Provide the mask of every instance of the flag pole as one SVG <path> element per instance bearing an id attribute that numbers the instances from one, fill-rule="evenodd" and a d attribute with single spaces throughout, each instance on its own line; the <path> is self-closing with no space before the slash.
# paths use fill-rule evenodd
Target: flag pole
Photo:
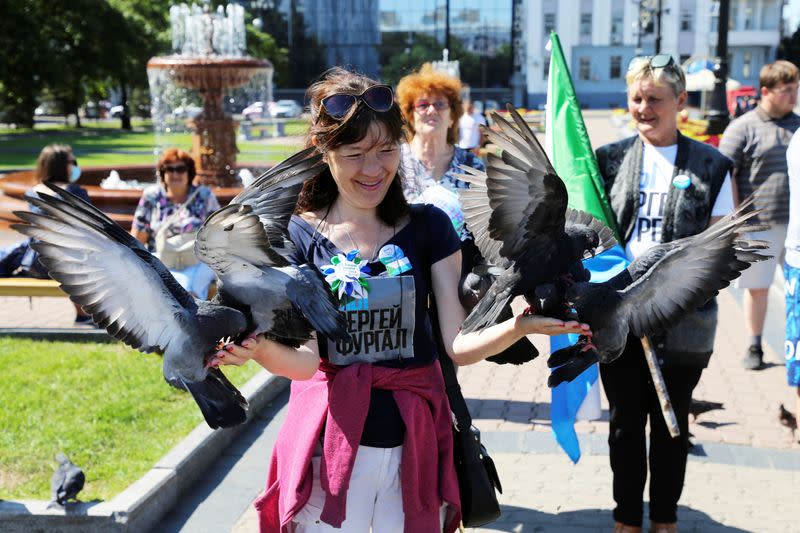
<path id="1" fill-rule="evenodd" d="M 661 371 L 656 359 L 655 353 L 647 337 L 642 337 L 641 342 L 646 360 L 650 371 L 655 390 L 657 394 L 665 422 L 671 436 L 676 439 L 680 434 L 680 430 L 677 421 Z"/>

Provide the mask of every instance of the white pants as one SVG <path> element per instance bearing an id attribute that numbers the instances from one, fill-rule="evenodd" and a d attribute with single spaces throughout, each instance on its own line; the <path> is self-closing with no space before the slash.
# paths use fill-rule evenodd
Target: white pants
<path id="1" fill-rule="evenodd" d="M 763 254 L 773 256 L 769 259 L 752 263 L 750 267 L 743 271 L 740 277 L 735 280 L 734 287 L 741 289 L 768 289 L 773 282 L 776 265 L 782 265 L 785 252 L 784 246 L 787 230 L 787 224 L 773 224 L 771 228 L 765 231 L 745 234 L 747 239 L 757 239 L 769 241 L 769 249 L 761 251 Z"/>
<path id="2" fill-rule="evenodd" d="M 308 502 L 294 518 L 297 533 L 349 532 L 360 533 L 402 533 L 404 529 L 404 517 L 400 477 L 402 446 L 392 448 L 358 447 L 347 495 L 346 508 L 346 518 L 339 530 L 319 520 L 325 500 L 325 494 L 320 483 L 320 465 L 321 457 L 316 455 L 312 458 L 313 484 Z"/>

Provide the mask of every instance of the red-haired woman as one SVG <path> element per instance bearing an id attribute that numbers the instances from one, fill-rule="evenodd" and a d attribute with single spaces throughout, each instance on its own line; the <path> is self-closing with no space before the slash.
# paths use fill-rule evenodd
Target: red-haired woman
<path id="1" fill-rule="evenodd" d="M 194 160 L 188 153 L 176 148 L 168 148 L 162 155 L 157 166 L 159 182 L 155 185 L 145 189 L 135 212 L 131 233 L 151 251 L 156 252 L 156 237 L 163 231 L 165 238 L 188 233 L 195 233 L 208 215 L 220 208 L 219 202 L 208 187 L 191 185 L 196 172 Z M 194 264 L 174 266 L 170 269 L 177 281 L 187 290 L 199 298 L 206 298 L 210 284 L 214 279 L 213 271 L 204 264 L 195 260 Z"/>

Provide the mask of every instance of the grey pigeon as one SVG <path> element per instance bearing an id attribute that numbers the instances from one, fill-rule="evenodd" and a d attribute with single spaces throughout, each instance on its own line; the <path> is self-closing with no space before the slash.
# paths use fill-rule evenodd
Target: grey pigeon
<path id="1" fill-rule="evenodd" d="M 504 269 L 463 324 L 463 331 L 467 333 L 496 323 L 501 312 L 515 296 L 522 295 L 532 307 L 536 300 L 535 287 L 567 276 L 575 263 L 615 244 L 611 231 L 599 221 L 585 213 L 567 208 L 567 189 L 553 168 L 537 139 L 520 115 L 509 105 L 509 111 L 516 128 L 496 113 L 493 117 L 501 132 L 488 131 L 489 139 L 502 148 L 502 157 L 489 153 L 486 173 L 463 166 L 462 178 L 470 183 L 470 188 L 460 192 L 467 225 L 475 236 L 476 244 L 488 262 Z"/>
<path id="2" fill-rule="evenodd" d="M 613 361 L 622 353 L 629 333 L 640 338 L 657 334 L 674 325 L 687 313 L 694 311 L 724 288 L 753 262 L 768 259 L 757 251 L 765 247 L 764 242 L 743 240 L 742 233 L 752 230 L 746 223 L 758 212 L 744 213 L 751 202 L 743 202 L 738 209 L 701 233 L 658 246 L 636 260 L 621 274 L 604 283 L 577 282 L 566 288 L 566 298 L 575 308 L 582 321 L 590 324 L 593 334 L 591 343 L 597 348 L 599 362 L 606 363 Z"/>
<path id="3" fill-rule="evenodd" d="M 254 333 L 265 334 L 287 344 L 298 346 L 311 338 L 312 331 L 316 330 L 335 340 L 350 340 L 345 315 L 339 311 L 338 304 L 318 270 L 310 265 L 293 266 L 286 257 L 294 250 L 287 227 L 305 179 L 321 171 L 320 156 L 308 157 L 312 150 L 305 150 L 268 172 L 232 200 L 230 204 L 209 216 L 198 232 L 195 248 L 196 256 L 214 270 L 218 279 L 219 302 L 244 311 L 250 320 L 248 329 Z"/>
<path id="4" fill-rule="evenodd" d="M 206 358 L 212 356 L 224 340 L 238 337 L 247 331 L 247 319 L 240 310 L 193 298 L 177 282 L 166 267 L 137 240 L 93 206 L 52 184 L 46 184 L 55 195 L 42 194 L 28 199 L 42 213 L 20 212 L 14 213 L 27 224 L 11 225 L 14 229 L 36 240 L 32 245 L 40 253 L 40 261 L 71 299 L 92 315 L 94 322 L 107 330 L 109 334 L 141 352 L 163 354 L 163 376 L 169 384 L 192 394 L 209 426 L 213 428 L 234 426 L 246 420 L 246 400 L 218 368 L 206 368 Z"/>
<path id="5" fill-rule="evenodd" d="M 64 506 L 67 501 L 75 500 L 79 492 L 83 489 L 85 482 L 85 476 L 83 471 L 71 461 L 63 452 L 59 452 L 54 458 L 59 464 L 51 479 L 51 501 L 49 506 L 56 504 Z"/>

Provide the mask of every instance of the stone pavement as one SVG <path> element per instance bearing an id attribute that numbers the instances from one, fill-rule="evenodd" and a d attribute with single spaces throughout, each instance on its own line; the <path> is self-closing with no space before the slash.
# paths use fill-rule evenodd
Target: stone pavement
<path id="1" fill-rule="evenodd" d="M 767 318 L 765 357 L 768 367 L 758 372 L 745 371 L 739 366 L 746 344 L 741 307 L 741 292 L 729 288 L 719 296 L 720 315 L 714 355 L 695 393 L 695 399 L 722 402 L 724 409 L 705 413 L 689 425 L 697 443 L 690 460 L 679 515 L 682 531 L 773 532 L 797 530 L 795 523 L 800 506 L 795 495 L 800 487 L 800 445 L 776 422 L 779 403 L 794 409 L 794 392 L 786 386 L 782 353 L 783 317 L 782 288 L 777 280 L 770 294 L 770 311 Z M 500 498 L 504 511 L 500 520 L 476 531 L 561 531 L 609 531 L 612 523 L 611 475 L 607 457 L 608 405 L 602 397 L 603 419 L 577 423 L 583 456 L 576 466 L 556 446 L 549 427 L 550 392 L 546 385 L 547 371 L 544 356 L 522 367 L 500 366 L 485 362 L 461 369 L 458 376 L 478 427 L 498 467 L 506 491 Z M 264 438 L 254 439 L 227 472 L 209 476 L 187 500 L 185 505 L 165 521 L 163 531 L 203 532 L 212 531 L 256 532 L 257 522 L 251 503 L 263 485 L 275 430 L 282 417 L 280 409 L 272 423 L 265 423 Z M 74 311 L 67 298 L 0 298 L 0 327 L 70 327 Z M 614 140 L 615 129 L 609 126 L 608 112 L 589 112 L 586 121 L 595 146 Z M 534 340 L 545 352 L 542 338 Z"/>

